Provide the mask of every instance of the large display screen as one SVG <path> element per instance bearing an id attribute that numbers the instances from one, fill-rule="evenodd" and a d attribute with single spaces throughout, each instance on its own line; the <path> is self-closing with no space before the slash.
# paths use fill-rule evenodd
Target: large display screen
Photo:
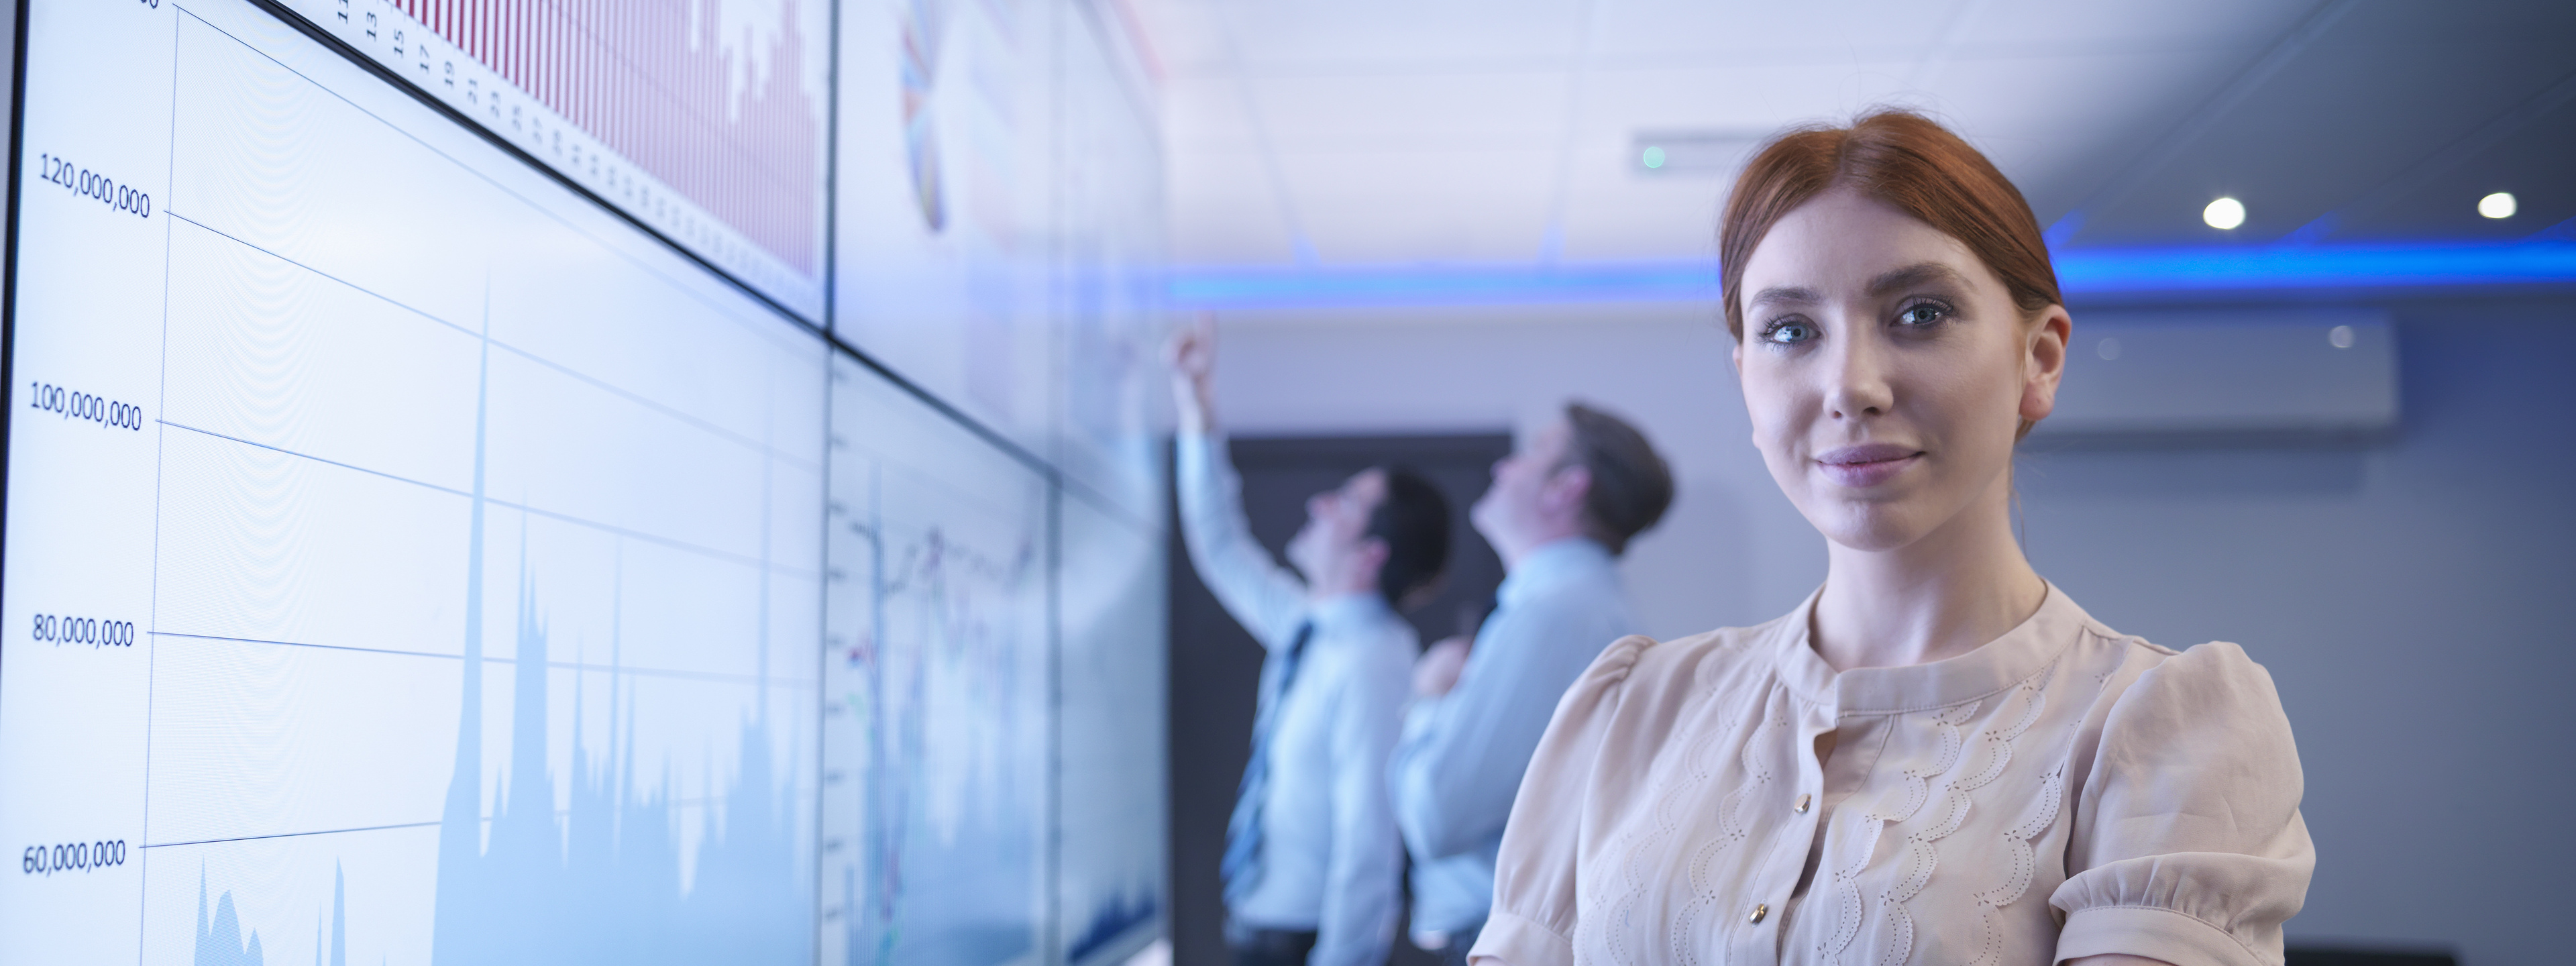
<path id="1" fill-rule="evenodd" d="M 0 761 L 52 780 L 0 782 L 0 822 L 25 854 L 0 891 L 12 962 L 557 962 L 608 951 L 629 962 L 810 962 L 826 346 L 821 340 L 316 41 L 248 5 L 35 2 L 29 15 L 12 363 L 4 618 L 19 631 L 0 653 Z"/>
<path id="2" fill-rule="evenodd" d="M 1036 435 L 991 426 L 820 313 L 831 282 L 825 137 L 831 7 L 820 0 L 637 5 L 426 0 L 31 0 L 25 3 L 7 309 L 6 504 L 0 534 L 0 841 L 22 861 L 0 884 L 0 963 L 914 963 L 1001 966 L 1120 962 L 1163 932 L 1162 535 L 1139 368 L 1147 310 L 1109 295 L 1060 300 L 1063 278 L 1035 281 L 1049 382 Z M 688 166 L 743 164 L 786 199 L 743 199 Z M 1072 256 L 1133 269 L 1149 247 L 1119 228 Z M 1079 44 L 1053 43 L 1009 71 L 1056 74 Z M 1127 119 L 1086 156 L 1112 158 L 1148 131 Z"/>

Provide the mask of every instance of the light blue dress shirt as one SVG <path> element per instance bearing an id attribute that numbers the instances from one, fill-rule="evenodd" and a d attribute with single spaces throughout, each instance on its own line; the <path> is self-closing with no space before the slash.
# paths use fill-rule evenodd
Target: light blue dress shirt
<path id="1" fill-rule="evenodd" d="M 1418 700 L 1409 712 L 1390 768 L 1398 821 L 1414 861 L 1415 932 L 1457 932 L 1481 924 L 1490 910 L 1497 852 L 1521 779 L 1563 693 L 1610 643 L 1637 630 L 1612 556 L 1594 540 L 1575 538 L 1548 544 L 1526 555 L 1497 589 L 1497 609 L 1482 625 L 1455 687 L 1441 698 Z"/>
<path id="2" fill-rule="evenodd" d="M 1282 696 L 1268 737 L 1269 775 L 1259 820 L 1261 843 L 1249 888 L 1228 910 L 1239 923 L 1262 928 L 1318 931 L 1309 966 L 1379 966 L 1389 953 L 1398 920 L 1403 853 L 1386 785 L 1387 767 L 1410 695 L 1411 664 L 1420 648 L 1415 631 L 1376 594 L 1356 594 L 1315 602 L 1297 574 L 1278 565 L 1252 535 L 1241 508 L 1240 485 L 1221 438 L 1182 434 L 1176 445 L 1176 491 L 1185 542 L 1202 581 L 1245 629 L 1274 653 L 1291 645 L 1299 628 L 1311 619 L 1315 626 L 1293 681 Z M 1265 677 L 1279 672 L 1276 660 L 1265 665 Z"/>

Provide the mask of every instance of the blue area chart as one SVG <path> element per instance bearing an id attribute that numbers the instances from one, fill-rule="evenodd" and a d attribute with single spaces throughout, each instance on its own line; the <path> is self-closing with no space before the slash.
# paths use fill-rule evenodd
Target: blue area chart
<path id="1" fill-rule="evenodd" d="M 705 808 L 693 891 L 682 893 L 673 788 L 666 782 L 649 792 L 636 787 L 633 699 L 612 689 L 608 720 L 625 731 L 622 742 L 613 734 L 603 760 L 591 761 L 581 735 L 574 735 L 569 808 L 558 818 L 555 777 L 547 772 L 548 640 L 523 553 L 517 606 L 509 779 L 485 793 L 481 763 L 485 500 L 478 414 L 478 451 L 466 601 L 462 693 L 456 760 L 440 826 L 432 963 L 794 963 L 804 958 L 807 896 L 798 880 L 797 839 L 774 789 L 766 706 L 740 737 L 735 780 L 721 797 L 723 819 Z M 764 609 L 750 630 L 766 677 L 768 616 Z M 615 623 L 610 638 L 612 688 L 621 684 Z M 760 599 L 770 598 L 769 569 L 759 571 Z M 483 815 L 490 801 L 488 847 Z"/>
<path id="2" fill-rule="evenodd" d="M 257 934 L 254 930 L 246 940 L 230 891 L 214 900 L 210 919 L 205 884 L 200 878 L 195 951 L 192 962 L 198 966 L 262 966 L 266 956 Z M 316 966 L 347 966 L 345 882 L 335 874 L 332 905 L 329 915 L 317 926 L 315 946 Z"/>
<path id="3" fill-rule="evenodd" d="M 467 570 L 462 576 L 464 620 L 455 764 L 437 831 L 435 904 L 428 960 L 431 964 L 709 963 L 799 964 L 809 960 L 810 893 L 802 880 L 795 809 L 778 794 L 765 701 L 739 735 L 736 773 L 726 789 L 701 789 L 695 814 L 694 883 L 683 889 L 681 822 L 692 819 L 674 804 L 689 796 L 665 779 L 654 788 L 639 787 L 635 733 L 639 709 L 621 660 L 622 565 L 612 571 L 605 753 L 594 757 L 582 728 L 589 719 L 581 674 L 575 679 L 568 808 L 557 806 L 558 776 L 548 770 L 551 651 L 545 610 L 528 563 L 526 520 L 519 520 L 518 589 L 510 616 L 508 770 L 487 785 L 483 763 L 487 518 L 493 502 L 485 494 L 490 389 L 488 344 L 478 394 Z M 267 957 L 257 928 L 242 921 L 229 890 L 216 897 L 209 919 L 202 869 L 195 962 L 199 966 L 255 966 Z M 346 874 L 335 868 L 327 927 L 316 931 L 316 962 L 346 963 Z M 764 667 L 768 628 L 765 611 L 745 636 L 758 642 Z M 762 600 L 772 593 L 764 568 L 759 579 Z"/>

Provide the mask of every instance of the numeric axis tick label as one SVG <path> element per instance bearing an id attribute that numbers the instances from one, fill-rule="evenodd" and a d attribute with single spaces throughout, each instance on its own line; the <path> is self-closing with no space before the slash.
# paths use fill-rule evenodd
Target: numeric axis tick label
<path id="1" fill-rule="evenodd" d="M 143 421 L 142 407 L 39 381 L 31 381 L 31 409 L 55 413 L 65 419 L 83 419 L 107 427 L 140 431 Z"/>
<path id="2" fill-rule="evenodd" d="M 148 220 L 152 209 L 152 196 L 129 185 L 121 184 L 104 174 L 78 165 L 60 156 L 40 152 L 40 180 L 59 186 L 79 197 L 96 200 L 114 211 L 131 213 Z"/>

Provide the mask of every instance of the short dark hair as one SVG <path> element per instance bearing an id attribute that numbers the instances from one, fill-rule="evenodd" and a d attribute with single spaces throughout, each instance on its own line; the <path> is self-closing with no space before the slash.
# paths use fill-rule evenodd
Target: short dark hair
<path id="1" fill-rule="evenodd" d="M 1401 608 L 1406 598 L 1438 581 L 1446 567 L 1451 539 L 1450 503 L 1436 485 L 1417 471 L 1401 465 L 1372 467 L 1385 476 L 1385 494 L 1370 513 L 1364 536 L 1382 541 L 1389 550 L 1378 577 L 1378 590 L 1391 606 Z"/>
<path id="2" fill-rule="evenodd" d="M 1565 407 L 1565 417 L 1571 429 L 1566 462 L 1586 468 L 1591 480 L 1583 501 L 1586 533 L 1616 555 L 1622 553 L 1629 539 L 1656 524 L 1671 504 L 1675 488 L 1669 467 L 1641 432 L 1623 420 L 1577 401 Z"/>

